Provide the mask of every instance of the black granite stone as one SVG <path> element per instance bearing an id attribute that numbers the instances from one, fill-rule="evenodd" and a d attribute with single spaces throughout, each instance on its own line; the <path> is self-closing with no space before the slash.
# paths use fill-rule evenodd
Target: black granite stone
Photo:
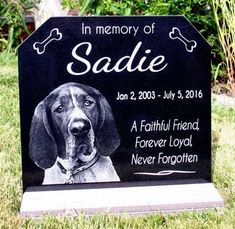
<path id="1" fill-rule="evenodd" d="M 73 82 L 90 86 L 98 90 L 106 99 L 111 107 L 117 130 L 120 136 L 120 144 L 110 157 L 122 184 L 130 182 L 165 181 L 169 180 L 198 179 L 211 180 L 211 132 L 210 47 L 206 41 L 185 17 L 179 16 L 154 16 L 152 17 L 65 17 L 51 18 L 29 37 L 19 48 L 19 77 L 23 177 L 24 188 L 30 186 L 41 185 L 44 175 L 44 170 L 38 167 L 29 156 L 29 135 L 33 114 L 36 107 L 53 90 L 63 84 Z"/>

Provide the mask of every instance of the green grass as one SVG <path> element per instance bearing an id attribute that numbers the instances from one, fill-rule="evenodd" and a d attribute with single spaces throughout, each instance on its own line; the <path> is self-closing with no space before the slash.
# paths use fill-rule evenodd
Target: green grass
<path id="1" fill-rule="evenodd" d="M 137 228 L 141 229 L 148 228 L 208 228 L 208 229 L 215 228 L 235 228 L 235 136 L 235 108 L 223 107 L 212 105 L 213 117 L 212 115 L 213 137 L 213 181 L 226 202 L 224 209 L 216 209 L 200 212 L 186 212 L 170 215 L 154 214 L 136 217 L 131 217 L 127 215 L 120 216 L 96 215 L 91 217 L 87 217 L 81 214 L 75 217 L 59 217 L 47 215 L 39 219 L 21 218 L 18 216 L 22 194 L 21 169 L 20 135 L 19 128 L 18 82 L 16 61 L 7 66 L 0 61 L 0 102 L 1 106 L 0 115 L 0 209 L 0 228 L 59 228 L 79 228 L 83 229 L 88 228 L 124 228 Z"/>

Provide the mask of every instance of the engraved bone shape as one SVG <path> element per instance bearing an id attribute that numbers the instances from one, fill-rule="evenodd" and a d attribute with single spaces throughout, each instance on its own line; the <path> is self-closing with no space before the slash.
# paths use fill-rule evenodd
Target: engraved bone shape
<path id="1" fill-rule="evenodd" d="M 44 53 L 47 45 L 52 41 L 54 40 L 58 40 L 57 41 L 62 39 L 62 33 L 60 33 L 58 28 L 53 28 L 55 29 L 51 30 L 50 34 L 46 39 L 41 42 L 35 42 L 33 45 L 33 49 L 36 50 L 39 55 Z"/>
<path id="2" fill-rule="evenodd" d="M 193 52 L 193 49 L 196 48 L 197 44 L 196 41 L 192 40 L 190 41 L 185 38 L 181 33 L 179 29 L 177 27 L 173 27 L 171 32 L 169 33 L 169 37 L 172 39 L 178 39 L 182 42 L 183 42 L 185 46 L 187 51 L 189 52 Z"/>

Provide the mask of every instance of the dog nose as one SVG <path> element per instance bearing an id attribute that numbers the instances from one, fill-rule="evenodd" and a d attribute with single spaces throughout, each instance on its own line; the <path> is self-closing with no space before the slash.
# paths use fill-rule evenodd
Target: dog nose
<path id="1" fill-rule="evenodd" d="M 89 132 L 91 128 L 90 123 L 86 120 L 84 120 L 80 119 L 82 120 L 77 120 L 72 122 L 69 129 L 70 129 L 71 134 L 75 136 L 81 137 L 85 135 Z"/>

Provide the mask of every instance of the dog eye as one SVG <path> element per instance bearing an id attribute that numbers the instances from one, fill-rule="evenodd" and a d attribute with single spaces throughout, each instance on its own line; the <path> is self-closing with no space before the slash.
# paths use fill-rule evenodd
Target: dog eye
<path id="1" fill-rule="evenodd" d="M 55 111 L 58 113 L 62 113 L 64 111 L 64 107 L 61 105 L 57 107 Z"/>
<path id="2" fill-rule="evenodd" d="M 93 103 L 93 101 L 89 100 L 85 100 L 84 105 L 87 107 L 91 106 Z"/>

